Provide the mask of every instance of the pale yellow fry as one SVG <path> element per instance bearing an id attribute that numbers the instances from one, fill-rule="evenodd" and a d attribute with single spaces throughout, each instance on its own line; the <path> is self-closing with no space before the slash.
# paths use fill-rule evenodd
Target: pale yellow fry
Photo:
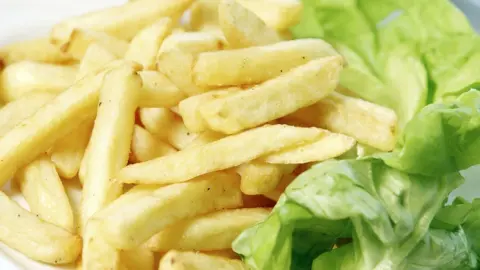
<path id="1" fill-rule="evenodd" d="M 333 92 L 339 80 L 340 72 L 342 68 L 342 59 L 339 57 L 329 57 L 313 60 L 306 64 L 296 68 L 283 75 L 251 88 L 247 90 L 214 100 L 205 104 L 200 107 L 200 111 L 210 128 L 216 131 L 231 134 L 266 123 L 294 112 L 301 108 L 311 105 Z"/>
<path id="2" fill-rule="evenodd" d="M 177 149 L 182 149 L 186 148 L 189 144 L 193 142 L 198 135 L 197 133 L 194 133 L 188 130 L 182 121 L 178 120 L 171 125 L 169 130 L 168 131 L 167 139 L 169 143 L 175 147 Z"/>
<path id="3" fill-rule="evenodd" d="M 374 104 L 363 100 L 342 95 L 343 94 L 333 93 L 328 97 L 311 106 L 294 113 L 290 118 L 294 118 L 302 121 L 308 124 L 328 129 L 334 132 L 342 133 L 352 137 L 362 143 L 384 151 L 392 151 L 396 142 L 397 118 L 395 112 L 391 109 Z"/>
<path id="4" fill-rule="evenodd" d="M 90 140 L 86 164 L 86 173 L 84 181 L 82 219 L 84 225 L 93 214 L 104 207 L 121 194 L 122 186 L 118 183 L 111 180 L 119 170 L 127 164 L 129 155 L 135 119 L 135 113 L 138 103 L 138 93 L 141 86 L 141 79 L 136 73 L 138 67 L 130 64 L 130 62 L 124 62 L 124 64 L 112 70 L 105 75 L 104 84 L 100 91 L 100 97 L 97 115 Z"/>
<path id="5" fill-rule="evenodd" d="M 318 162 L 337 157 L 345 153 L 355 146 L 355 140 L 352 138 L 341 134 L 329 132 L 325 130 L 323 135 L 315 141 L 301 146 L 289 148 L 280 151 L 269 155 L 264 158 L 265 162 L 275 164 L 300 164 L 312 162 Z"/>
<path id="6" fill-rule="evenodd" d="M 138 246 L 163 229 L 183 219 L 224 209 L 240 207 L 242 203 L 238 175 L 222 173 L 218 172 L 199 177 L 193 181 L 166 186 L 150 192 L 146 191 L 124 195 L 94 216 L 102 223 L 102 232 L 111 244 L 118 248 L 125 249 L 130 249 Z M 129 199 L 132 195 L 136 200 Z"/>
<path id="7" fill-rule="evenodd" d="M 41 156 L 31 163 L 17 172 L 14 178 L 18 184 L 23 195 L 30 207 L 31 212 L 38 215 L 42 219 L 65 229 L 70 232 L 74 232 L 74 218 L 72 209 L 68 198 L 60 178 L 57 173 L 54 165 L 47 156 Z"/>
<path id="8" fill-rule="evenodd" d="M 287 29 L 296 24 L 300 21 L 302 13 L 303 7 L 301 0 L 237 0 L 239 3 L 249 9 L 260 17 L 268 26 L 278 30 L 283 30 Z"/>
<path id="9" fill-rule="evenodd" d="M 2 192 L 0 192 L 0 208 L 2 213 L 0 216 L 0 241 L 30 258 L 39 261 L 52 264 L 63 264 L 75 262 L 81 251 L 82 241 L 80 237 L 50 223 L 44 221 L 21 207 Z"/>
<path id="10" fill-rule="evenodd" d="M 89 120 L 85 123 L 80 124 L 76 129 L 56 142 L 53 148 L 49 151 L 52 162 L 54 163 L 60 176 L 67 179 L 75 177 L 79 171 L 80 165 L 84 155 L 85 150 L 89 141 L 92 129 L 92 121 Z"/>
<path id="11" fill-rule="evenodd" d="M 165 254 L 161 260 L 159 266 L 159 270 L 182 270 L 186 269 L 191 270 L 209 270 L 213 269 L 232 270 L 245 270 L 249 269 L 241 260 L 235 259 L 230 259 L 222 257 L 209 255 L 196 252 L 188 251 L 182 252 L 173 250 Z"/>
<path id="12" fill-rule="evenodd" d="M 168 137 L 169 131 L 176 120 L 175 118 L 175 114 L 168 109 L 164 108 L 139 108 L 139 114 L 140 120 L 144 127 L 151 133 L 157 137 L 161 139 L 165 139 Z"/>
<path id="13" fill-rule="evenodd" d="M 322 57 L 338 55 L 331 45 L 319 39 L 301 39 L 299 40 L 285 41 L 270 45 L 239 49 L 200 53 L 196 62 L 193 68 L 193 78 L 195 83 L 200 87 L 210 87 L 234 85 L 257 84 L 276 77 L 298 66 L 305 64 L 314 59 Z"/>
<path id="14" fill-rule="evenodd" d="M 142 65 L 144 69 L 150 70 L 155 69 L 156 61 L 156 56 L 166 36 L 170 34 L 174 25 L 170 18 L 162 18 L 149 26 L 140 31 L 133 39 L 130 44 L 128 50 L 125 55 L 125 59 L 129 60 L 134 61 Z"/>
<path id="15" fill-rule="evenodd" d="M 237 166 L 241 164 L 255 159 L 258 157 L 292 146 L 305 144 L 314 140 L 321 134 L 321 131 L 315 128 L 301 128 L 283 125 L 274 125 L 270 126 L 265 126 L 254 129 L 235 135 L 230 136 L 202 146 L 188 148 L 178 152 L 146 162 L 130 165 L 121 170 L 117 176 L 118 180 L 125 183 L 162 184 L 166 184 L 182 182 L 204 174 Z"/>
<path id="16" fill-rule="evenodd" d="M 147 247 L 153 251 L 158 252 L 165 252 L 172 249 L 183 250 L 189 250 L 204 251 L 230 249 L 234 239 L 244 230 L 262 221 L 268 216 L 270 209 L 262 208 L 250 208 L 246 209 L 238 209 L 221 211 L 197 217 L 176 223 L 158 233 L 146 242 Z"/>
<path id="17" fill-rule="evenodd" d="M 90 45 L 89 45 L 80 63 L 78 71 L 76 78 L 80 79 L 90 73 L 94 73 L 99 71 L 105 66 L 109 63 L 119 58 L 100 45 L 95 43 Z"/>
<path id="18" fill-rule="evenodd" d="M 13 176 L 16 170 L 26 165 L 35 159 L 38 155 L 47 151 L 56 141 L 75 129 L 79 124 L 93 117 L 96 113 L 100 88 L 102 84 L 104 74 L 102 73 L 95 76 L 89 76 L 77 82 L 38 110 L 35 114 L 26 119 L 0 138 L 0 187 Z"/>
<path id="19" fill-rule="evenodd" d="M 192 5 L 190 9 L 191 13 L 190 14 L 190 25 L 189 25 L 192 30 L 197 31 L 207 26 L 214 25 L 218 25 L 218 7 L 220 0 L 196 0 Z"/>
<path id="20" fill-rule="evenodd" d="M 67 42 L 60 45 L 60 49 L 65 52 L 71 55 L 77 60 L 81 60 L 84 56 L 89 46 L 93 44 L 97 44 L 101 46 L 117 57 L 122 58 L 125 54 L 128 48 L 128 42 L 109 35 L 105 33 L 84 29 L 74 29 Z"/>
<path id="21" fill-rule="evenodd" d="M 187 129 L 193 132 L 201 132 L 206 130 L 209 128 L 207 124 L 200 113 L 199 107 L 207 102 L 241 91 L 241 88 L 233 87 L 228 89 L 212 91 L 190 97 L 180 102 L 178 107 L 179 109 L 179 113 L 181 116 Z"/>
<path id="22" fill-rule="evenodd" d="M 47 92 L 33 92 L 35 93 L 30 93 L 14 101 L 8 103 L 0 109 L 0 137 L 4 135 L 22 121 L 27 118 L 31 116 L 39 109 L 54 98 L 55 94 Z"/>
<path id="23" fill-rule="evenodd" d="M 278 184 L 285 173 L 291 173 L 295 167 L 290 165 L 270 164 L 262 162 L 251 162 L 243 164 L 236 168 L 236 172 L 241 176 L 241 189 L 244 194 L 251 195 L 257 195 L 266 193 L 275 189 Z"/>
<path id="24" fill-rule="evenodd" d="M 275 31 L 267 27 L 266 25 L 256 14 L 245 8 L 234 0 L 221 0 L 218 9 L 218 18 L 220 26 L 228 42 L 228 46 L 232 48 L 241 48 L 271 44 L 278 42 L 281 40 Z"/>
<path id="25" fill-rule="evenodd" d="M 38 62 L 51 63 L 63 64 L 68 62 L 73 59 L 67 54 L 61 51 L 56 47 L 46 38 L 38 38 L 34 39 L 28 40 L 11 43 L 7 45 L 0 48 L 0 70 L 2 65 L 10 65 L 16 62 L 24 61 L 26 60 Z"/>
<path id="26" fill-rule="evenodd" d="M 271 191 L 265 193 L 264 196 L 274 201 L 278 201 L 281 195 L 282 195 L 286 188 L 297 176 L 293 174 L 287 174 L 282 177 L 282 178 L 275 189 Z"/>
<path id="27" fill-rule="evenodd" d="M 190 148 L 201 146 L 218 140 L 225 137 L 225 135 L 223 134 L 212 131 L 204 131 L 196 136 L 194 140 L 185 147 L 185 149 Z"/>
<path id="28" fill-rule="evenodd" d="M 131 250 L 125 250 L 120 252 L 120 259 L 122 266 L 122 270 L 153 270 L 155 266 L 155 260 L 153 252 L 143 247 L 141 247 Z"/>
<path id="29" fill-rule="evenodd" d="M 142 79 L 143 85 L 142 91 L 140 92 L 140 96 L 139 107 L 155 107 L 159 108 L 162 107 L 169 108 L 174 106 L 187 97 L 183 92 L 164 75 L 160 72 L 147 70 L 147 71 L 138 72 Z"/>
<path id="30" fill-rule="evenodd" d="M 176 33 L 169 36 L 165 39 L 163 43 L 158 52 L 160 54 L 165 53 L 171 51 L 181 51 L 191 53 L 198 53 L 202 52 L 211 51 L 221 50 L 225 45 L 225 41 L 223 35 L 214 34 L 213 32 L 186 32 L 182 33 Z"/>
<path id="31" fill-rule="evenodd" d="M 172 17 L 172 19 L 179 18 L 185 9 L 191 4 L 192 0 L 144 0 L 140 1 L 128 2 L 123 5 L 109 8 L 86 14 L 68 19 L 54 26 L 51 32 L 50 37 L 51 41 L 57 44 L 62 44 L 67 41 L 73 29 L 78 28 L 101 31 L 118 38 L 128 40 L 132 39 L 140 30 L 150 25 L 162 17 Z"/>
<path id="32" fill-rule="evenodd" d="M 176 152 L 175 148 L 164 142 L 159 140 L 142 127 L 135 125 L 133 135 L 131 146 L 130 162 L 142 162 L 146 161 L 162 156 L 170 154 Z"/>
<path id="33" fill-rule="evenodd" d="M 94 220 L 93 221 L 89 221 L 87 225 L 84 230 L 85 230 L 83 238 L 84 239 L 82 257 L 82 269 L 91 270 L 120 269 L 121 265 L 121 261 L 120 252 L 114 248 L 104 239 L 103 235 L 100 231 L 99 227 L 99 223 Z"/>
<path id="34" fill-rule="evenodd" d="M 12 64 L 6 67 L 1 74 L 0 83 L 0 89 L 3 100 L 9 102 L 17 99 L 30 92 L 44 91 L 51 92 L 55 94 L 62 92 L 70 86 L 74 82 L 77 71 L 77 67 L 25 61 Z"/>
<path id="35" fill-rule="evenodd" d="M 162 53 L 157 56 L 157 69 L 164 74 L 182 91 L 190 96 L 196 95 L 208 91 L 208 89 L 203 88 L 196 85 L 193 80 L 193 70 L 195 62 L 196 56 L 192 53 L 185 52 L 181 51 L 171 51 Z"/>

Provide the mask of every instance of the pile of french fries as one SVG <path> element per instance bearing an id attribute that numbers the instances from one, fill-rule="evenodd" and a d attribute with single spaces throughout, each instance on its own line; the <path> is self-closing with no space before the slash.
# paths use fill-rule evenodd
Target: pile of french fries
<path id="1" fill-rule="evenodd" d="M 298 21 L 302 11 L 301 3 L 295 0 L 138 0 L 115 7 L 68 19 L 54 26 L 49 37 L 15 43 L 0 49 L 1 74 L 0 93 L 5 104 L 0 111 L 0 185 L 12 179 L 28 203 L 29 212 L 0 191 L 0 241 L 34 260 L 50 264 L 76 264 L 84 269 L 247 269 L 231 249 L 232 241 L 245 229 L 264 219 L 285 188 L 296 176 L 314 163 L 338 157 L 348 152 L 366 148 L 391 151 L 395 143 L 396 116 L 391 110 L 348 95 L 348 91 L 337 86 L 344 60 L 330 45 L 319 39 L 289 40 L 288 29 Z M 78 179 L 82 185 L 82 205 L 71 204 L 63 184 L 64 179 Z"/>

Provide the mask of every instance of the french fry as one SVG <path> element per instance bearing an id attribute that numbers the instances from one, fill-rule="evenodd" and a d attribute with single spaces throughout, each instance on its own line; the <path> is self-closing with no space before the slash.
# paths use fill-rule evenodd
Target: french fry
<path id="1" fill-rule="evenodd" d="M 32 161 L 40 154 L 48 150 L 56 141 L 75 129 L 79 124 L 93 117 L 97 108 L 99 93 L 98 91 L 102 84 L 104 73 L 99 74 L 87 77 L 77 82 L 38 110 L 35 114 L 17 125 L 2 137 L 0 139 L 0 187 L 9 179 L 10 179 L 17 170 Z"/>
<path id="2" fill-rule="evenodd" d="M 181 250 L 194 250 L 199 251 L 222 250 L 230 248 L 234 239 L 244 230 L 263 220 L 268 216 L 270 209 L 262 208 L 249 208 L 243 209 L 225 210 L 197 217 L 176 223 L 158 233 L 147 241 L 146 246 L 153 251 L 158 252 L 166 252 L 172 249 Z"/>
<path id="3" fill-rule="evenodd" d="M 93 214 L 104 207 L 121 194 L 121 184 L 109 181 L 114 177 L 118 170 L 127 164 L 128 160 L 133 131 L 138 98 L 138 92 L 141 87 L 141 81 L 139 76 L 135 73 L 138 67 L 125 61 L 123 65 L 108 72 L 105 76 L 104 83 L 100 91 L 100 97 L 97 115 L 90 140 L 86 164 L 86 173 L 84 181 L 82 219 L 84 225 Z"/>
<path id="4" fill-rule="evenodd" d="M 384 151 L 390 151 L 394 148 L 396 141 L 397 118 L 395 112 L 390 109 L 359 99 L 350 97 L 337 93 L 332 93 L 330 96 L 309 107 L 302 109 L 287 117 L 296 119 L 308 124 L 328 129 L 334 132 L 342 133 L 352 137 L 362 143 Z"/>
<path id="5" fill-rule="evenodd" d="M 166 139 L 173 124 L 176 121 L 174 113 L 169 110 L 165 108 L 139 108 L 139 114 L 140 120 L 144 127 L 148 131 L 152 134 L 161 139 Z"/>
<path id="6" fill-rule="evenodd" d="M 184 269 L 195 270 L 208 270 L 213 269 L 236 270 L 247 270 L 248 268 L 241 260 L 235 259 L 230 259 L 218 256 L 214 256 L 191 251 L 181 252 L 173 250 L 165 254 L 161 260 L 159 266 L 159 270 L 180 270 Z"/>
<path id="7" fill-rule="evenodd" d="M 273 164 L 299 164 L 322 161 L 340 156 L 355 146 L 355 141 L 353 138 L 340 134 L 324 131 L 324 135 L 315 141 L 302 146 L 289 148 L 280 151 L 269 155 L 264 158 L 265 162 Z"/>
<path id="8" fill-rule="evenodd" d="M 93 221 L 89 221 L 84 230 L 85 231 L 83 237 L 84 240 L 82 252 L 82 269 L 89 270 L 120 269 L 121 265 L 121 261 L 120 252 L 116 249 L 111 246 L 104 238 L 100 231 L 99 227 L 99 223 L 94 220 Z"/>
<path id="9" fill-rule="evenodd" d="M 139 74 L 142 78 L 143 86 L 140 96 L 139 106 L 143 108 L 154 107 L 160 108 L 161 107 L 167 108 L 172 107 L 176 105 L 181 101 L 187 97 L 183 92 L 164 75 L 159 72 L 146 70 L 148 71 L 140 71 Z"/>
<path id="10" fill-rule="evenodd" d="M 300 128 L 282 125 L 273 125 L 271 126 L 265 126 L 254 129 L 235 135 L 230 136 L 202 146 L 188 148 L 178 152 L 146 162 L 130 165 L 122 169 L 117 176 L 117 180 L 124 183 L 161 184 L 167 184 L 183 182 L 201 175 L 220 170 L 231 168 L 252 160 L 264 155 L 278 151 L 287 147 L 304 144 L 315 140 L 322 132 L 314 128 Z"/>
<path id="11" fill-rule="evenodd" d="M 133 133 L 133 137 L 131 147 L 130 162 L 143 162 L 162 156 L 167 155 L 176 151 L 173 147 L 166 143 L 157 139 L 145 129 L 137 125 L 135 125 Z"/>
<path id="12" fill-rule="evenodd" d="M 196 0 L 192 5 L 190 9 L 191 13 L 190 14 L 190 28 L 195 31 L 198 31 L 205 27 L 218 25 L 218 7 L 220 0 Z"/>
<path id="13" fill-rule="evenodd" d="M 12 64 L 6 67 L 1 74 L 0 80 L 1 84 L 0 88 L 2 97 L 7 102 L 15 100 L 30 92 L 45 91 L 57 94 L 65 90 L 74 82 L 77 71 L 76 67 L 33 62 L 29 61 L 23 61 Z"/>
<path id="14" fill-rule="evenodd" d="M 82 29 L 74 29 L 71 34 L 67 42 L 60 45 L 60 49 L 65 52 L 71 55 L 77 60 L 81 60 L 84 56 L 89 46 L 93 44 L 97 44 L 104 48 L 110 52 L 118 58 L 122 58 L 125 54 L 128 48 L 128 43 L 125 41 L 114 37 L 102 32 L 98 32 L 90 30 Z"/>
<path id="15" fill-rule="evenodd" d="M 92 121 L 88 120 L 87 122 L 81 124 L 73 131 L 66 136 L 58 140 L 50 151 L 49 151 L 51 159 L 57 169 L 59 175 L 63 178 L 70 179 L 76 176 L 79 170 L 82 159 L 90 138 L 92 127 Z"/>
<path id="16" fill-rule="evenodd" d="M 278 201 L 281 195 L 282 195 L 286 188 L 297 176 L 293 174 L 287 174 L 282 177 L 282 178 L 275 189 L 264 194 L 264 196 L 274 201 Z"/>
<path id="17" fill-rule="evenodd" d="M 300 40 L 285 41 L 270 45 L 253 47 L 249 48 L 200 53 L 196 62 L 193 68 L 193 80 L 198 86 L 202 88 L 235 85 L 244 85 L 260 83 L 276 77 L 298 66 L 305 64 L 314 59 L 329 56 L 335 56 L 339 54 L 330 45 L 319 39 L 302 39 Z"/>
<path id="18" fill-rule="evenodd" d="M 172 124 L 168 132 L 167 138 L 168 142 L 172 145 L 177 149 L 182 149 L 186 148 L 189 144 L 193 142 L 197 136 L 199 134 L 191 132 L 186 128 L 186 127 L 182 121 L 177 120 Z"/>
<path id="19" fill-rule="evenodd" d="M 244 91 L 211 101 L 201 106 L 200 111 L 204 119 L 208 124 L 211 129 L 228 134 L 232 134 L 248 128 L 257 126 L 287 115 L 296 111 L 301 108 L 311 105 L 333 92 L 339 80 L 340 72 L 342 68 L 342 59 L 339 57 L 328 57 L 313 60 L 306 64 L 298 67 L 278 77 Z"/>
<path id="20" fill-rule="evenodd" d="M 0 226 L 2 229 L 0 235 L 0 241 L 30 258 L 39 261 L 52 264 L 64 264 L 74 262 L 80 254 L 82 241 L 80 237 L 50 223 L 46 222 L 24 209 L 2 192 L 0 192 L 0 208 L 2 212 L 0 216 Z"/>
<path id="21" fill-rule="evenodd" d="M 241 176 L 241 183 L 240 187 L 243 193 L 249 195 L 257 195 L 266 193 L 275 189 L 278 184 L 285 173 L 291 173 L 295 167 L 290 165 L 269 164 L 262 162 L 251 162 L 240 165 L 236 168 L 236 172 Z"/>
<path id="22" fill-rule="evenodd" d="M 179 109 L 179 113 L 181 116 L 187 129 L 192 132 L 202 132 L 208 129 L 208 124 L 204 120 L 201 114 L 200 115 L 199 107 L 203 104 L 210 101 L 241 91 L 241 88 L 233 87 L 228 89 L 212 91 L 190 97 L 180 102 L 178 107 Z"/>
<path id="23" fill-rule="evenodd" d="M 221 0 L 218 9 L 218 18 L 220 26 L 228 42 L 229 48 L 241 48 L 271 44 L 278 42 L 281 40 L 275 31 L 267 27 L 266 25 L 256 14 L 245 8 L 234 0 Z"/>
<path id="24" fill-rule="evenodd" d="M 221 50 L 225 45 L 225 41 L 223 35 L 215 34 L 211 32 L 187 32 L 183 33 L 176 33 L 171 35 L 165 39 L 163 43 L 158 52 L 158 54 L 162 54 L 171 51 L 180 51 L 197 54 L 201 52 Z"/>
<path id="25" fill-rule="evenodd" d="M 0 138 L 22 121 L 33 115 L 37 110 L 50 101 L 55 97 L 55 94 L 47 92 L 36 92 L 32 93 L 29 93 L 22 97 L 16 100 L 6 104 L 5 106 L 0 109 Z"/>
<path id="26" fill-rule="evenodd" d="M 94 216 L 102 225 L 102 233 L 110 243 L 117 248 L 126 249 L 135 248 L 150 238 L 156 233 L 180 220 L 223 209 L 240 207 L 242 203 L 238 175 L 217 172 L 212 174 L 202 176 L 193 181 L 166 186 L 139 196 L 139 193 L 125 194 Z M 134 201 L 129 197 L 134 196 Z"/>
<path id="27" fill-rule="evenodd" d="M 125 59 L 129 60 L 134 61 L 142 65 L 144 69 L 149 70 L 155 69 L 156 63 L 156 56 L 166 36 L 169 35 L 172 30 L 173 26 L 173 21 L 169 18 L 163 18 L 142 30 L 133 38 L 125 55 Z"/>
<path id="28" fill-rule="evenodd" d="M 15 180 L 18 184 L 22 193 L 29 205 L 32 213 L 36 214 L 41 218 L 46 221 L 56 225 L 70 232 L 75 232 L 74 219 L 73 212 L 68 198 L 60 178 L 57 173 L 54 165 L 47 156 L 41 156 L 31 163 L 17 172 L 15 176 Z"/>
<path id="29" fill-rule="evenodd" d="M 239 3 L 256 14 L 270 27 L 274 29 L 280 30 L 284 30 L 289 28 L 299 22 L 302 13 L 303 7 L 301 1 L 297 0 L 237 0 Z"/>
<path id="30" fill-rule="evenodd" d="M 192 0 L 143 0 L 141 1 L 135 1 L 126 3 L 123 5 L 105 9 L 75 17 L 66 20 L 54 26 L 50 34 L 50 40 L 55 44 L 63 44 L 68 40 L 73 29 L 77 28 L 101 31 L 120 39 L 129 40 L 133 38 L 140 30 L 155 22 L 158 18 L 165 17 L 179 18 L 185 9 L 191 4 Z"/>
<path id="31" fill-rule="evenodd" d="M 190 148 L 201 146 L 218 140 L 225 137 L 223 134 L 212 131 L 204 131 L 196 136 L 194 140 L 185 147 L 185 149 Z"/>
<path id="32" fill-rule="evenodd" d="M 80 63 L 78 71 L 76 78 L 80 79 L 90 73 L 95 73 L 101 70 L 105 66 L 109 63 L 119 58 L 100 45 L 93 43 L 87 49 Z"/>
<path id="33" fill-rule="evenodd" d="M 132 250 L 125 250 L 120 252 L 120 258 L 122 269 L 127 270 L 139 270 L 137 269 L 146 270 L 154 270 L 155 260 L 153 252 L 143 247 L 140 247 Z"/>
<path id="34" fill-rule="evenodd" d="M 0 48 L 0 70 L 2 65 L 10 65 L 14 63 L 28 60 L 29 61 L 58 64 L 64 64 L 69 62 L 73 59 L 69 55 L 61 51 L 56 47 L 52 44 L 51 44 L 47 38 L 39 38 L 35 39 L 12 43 Z"/>

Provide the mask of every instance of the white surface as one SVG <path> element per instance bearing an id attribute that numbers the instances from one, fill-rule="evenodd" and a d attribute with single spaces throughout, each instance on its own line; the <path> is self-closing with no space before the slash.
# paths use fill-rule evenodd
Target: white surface
<path id="1" fill-rule="evenodd" d="M 81 14 L 89 11 L 120 4 L 126 1 L 122 0 L 60 0 L 56 1 L 50 0 L 0 0 L 0 46 L 10 42 L 40 36 L 44 36 L 48 35 L 49 30 L 52 25 L 68 17 Z M 73 265 L 59 268 L 33 262 L 21 254 L 8 248 L 4 245 L 0 243 L 0 270 L 6 270 L 29 269 L 36 270 L 73 269 Z M 463 195 L 467 200 L 480 195 L 480 185 L 477 178 L 480 176 L 480 167 L 472 168 L 463 174 L 467 177 L 467 183 L 454 192 L 454 196 Z M 77 191 L 72 185 L 68 185 L 69 194 L 75 200 L 79 200 L 79 195 Z M 7 193 L 18 200 L 18 190 L 8 188 Z M 474 22 L 478 28 L 480 22 L 477 15 L 477 21 Z M 456 3 L 464 3 L 469 1 L 457 0 Z M 472 0 L 472 3 L 480 3 L 480 0 Z M 20 201 L 22 205 L 26 205 L 24 201 Z M 468 12 L 475 14 L 471 9 Z"/>

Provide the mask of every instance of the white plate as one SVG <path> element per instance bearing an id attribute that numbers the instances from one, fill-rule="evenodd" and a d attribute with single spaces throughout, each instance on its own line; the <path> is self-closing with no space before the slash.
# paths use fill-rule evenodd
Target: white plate
<path id="1" fill-rule="evenodd" d="M 76 0 L 0 0 L 0 46 L 11 42 L 39 36 L 47 36 L 51 26 L 62 19 L 94 10 L 123 3 L 126 0 L 84 0 L 80 1 Z M 35 262 L 0 243 L 0 270 L 6 270 L 29 269 L 42 270 L 69 269 L 74 269 L 73 265 L 61 267 L 55 267 Z M 461 195 L 468 199 L 480 196 L 480 181 L 476 181 L 476 176 L 480 176 L 480 165 L 475 168 L 471 169 L 464 173 L 467 179 L 466 183 L 452 194 L 456 196 Z M 69 194 L 72 200 L 80 200 L 78 187 L 70 183 L 66 185 Z M 476 14 L 472 9 L 476 4 L 480 7 L 480 0 L 471 0 L 471 5 L 463 1 L 457 0 L 458 3 L 462 2 L 463 7 L 468 8 L 471 15 L 480 14 L 480 8 Z M 23 206 L 27 207 L 26 203 L 18 195 L 18 190 L 8 188 L 4 190 Z M 480 16 L 476 16 L 477 21 L 472 21 L 476 26 L 480 30 Z"/>

